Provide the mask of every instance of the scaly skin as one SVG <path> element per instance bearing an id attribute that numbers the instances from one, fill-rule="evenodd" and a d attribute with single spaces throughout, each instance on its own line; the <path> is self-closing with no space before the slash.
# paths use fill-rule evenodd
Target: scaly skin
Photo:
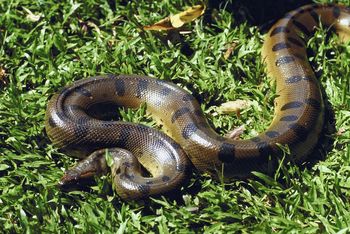
<path id="1" fill-rule="evenodd" d="M 122 149 L 110 149 L 113 160 L 112 173 L 117 192 L 123 199 L 133 199 L 166 192 L 179 186 L 186 177 L 186 172 L 190 165 L 186 153 L 197 170 L 215 175 L 223 169 L 224 177 L 247 177 L 253 170 L 265 172 L 276 167 L 277 160 L 284 154 L 278 145 L 288 146 L 290 150 L 290 159 L 300 163 L 316 145 L 324 122 L 324 106 L 318 81 L 307 59 L 305 43 L 320 23 L 326 26 L 334 26 L 343 41 L 347 40 L 349 35 L 350 13 L 348 8 L 336 5 L 307 5 L 289 13 L 275 24 L 268 33 L 263 48 L 263 58 L 266 62 L 269 75 L 276 80 L 277 95 L 274 118 L 270 126 L 266 131 L 251 139 L 243 140 L 226 139 L 213 131 L 208 124 L 197 101 L 188 93 L 174 84 L 144 76 L 114 75 L 94 77 L 79 81 L 53 96 L 47 107 L 46 120 L 46 130 L 53 143 L 58 147 L 73 151 L 83 151 L 88 154 L 97 149 L 115 147 L 128 149 L 138 160 Z M 114 103 L 120 106 L 135 108 L 146 102 L 148 112 L 161 124 L 168 135 L 141 125 L 117 121 L 107 121 L 92 117 L 89 113 L 89 107 L 101 103 Z M 107 168 L 103 157 L 94 155 L 99 165 L 82 162 L 83 166 L 78 166 L 78 174 L 69 170 L 62 180 L 63 184 L 96 172 L 96 168 Z M 143 177 L 137 161 L 152 173 L 153 177 Z"/>

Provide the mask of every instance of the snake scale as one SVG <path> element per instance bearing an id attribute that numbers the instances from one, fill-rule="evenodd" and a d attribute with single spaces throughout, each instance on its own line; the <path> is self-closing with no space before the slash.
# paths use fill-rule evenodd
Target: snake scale
<path id="1" fill-rule="evenodd" d="M 288 13 L 273 26 L 266 36 L 261 55 L 266 62 L 268 74 L 275 79 L 277 96 L 275 104 L 275 114 L 272 122 L 267 130 L 250 139 L 242 140 L 227 139 L 219 135 L 210 127 L 197 101 L 188 92 L 169 82 L 144 76 L 126 75 L 109 75 L 93 77 L 75 82 L 52 97 L 47 108 L 45 125 L 48 136 L 56 146 L 71 152 L 80 151 L 79 157 L 85 158 L 72 169 L 66 171 L 60 183 L 65 184 L 106 171 L 110 163 L 113 182 L 117 193 L 125 200 L 140 198 L 169 191 L 180 186 L 186 177 L 191 166 L 189 159 L 197 170 L 216 176 L 222 171 L 225 178 L 236 177 L 246 177 L 253 171 L 266 171 L 276 166 L 277 159 L 283 154 L 279 145 L 289 146 L 291 159 L 297 162 L 303 161 L 317 143 L 324 121 L 324 106 L 319 83 L 307 59 L 306 44 L 316 27 L 321 24 L 335 29 L 342 41 L 348 40 L 350 21 L 350 11 L 348 7 L 337 5 L 313 5 L 305 6 Z M 164 133 L 143 125 L 113 120 L 98 114 L 99 108 L 111 106 L 121 106 L 129 108 L 137 108 L 144 103 L 147 105 L 147 110 L 156 121 L 163 126 Z M 146 168 L 152 176 L 145 175 L 142 168 Z M 106 148 L 110 157 L 105 157 L 106 153 Z"/>

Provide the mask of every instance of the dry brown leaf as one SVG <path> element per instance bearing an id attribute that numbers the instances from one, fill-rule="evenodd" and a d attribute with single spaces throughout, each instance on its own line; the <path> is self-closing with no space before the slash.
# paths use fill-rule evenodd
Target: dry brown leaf
<path id="1" fill-rule="evenodd" d="M 217 108 L 217 111 L 220 113 L 227 114 L 231 113 L 235 113 L 239 114 L 240 110 L 248 108 L 252 104 L 250 101 L 246 100 L 239 100 L 238 98 L 238 100 L 226 102 L 226 103 L 221 104 L 221 106 Z"/>
<path id="2" fill-rule="evenodd" d="M 152 25 L 148 26 L 143 26 L 144 30 L 169 30 L 182 27 L 185 23 L 188 23 L 196 19 L 202 15 L 204 14 L 206 8 L 205 5 L 196 5 L 194 6 L 189 8 L 182 12 L 178 13 L 178 14 L 167 17 Z"/>
<path id="3" fill-rule="evenodd" d="M 27 14 L 26 18 L 31 21 L 34 22 L 35 22 L 39 21 L 42 16 L 41 12 L 40 14 L 35 14 L 28 9 L 24 7 L 23 8 L 27 13 Z"/>
<path id="4" fill-rule="evenodd" d="M 6 71 L 4 69 L 0 67 L 0 88 L 6 85 L 7 85 L 8 81 Z"/>
<path id="5" fill-rule="evenodd" d="M 238 140 L 241 134 L 243 134 L 244 130 L 245 130 L 245 126 L 243 125 L 240 126 L 235 128 L 228 132 L 225 136 L 231 139 Z"/>
<path id="6" fill-rule="evenodd" d="M 230 44 L 226 51 L 224 55 L 224 59 L 227 60 L 230 56 L 234 50 L 236 48 L 237 44 L 238 43 L 234 42 Z"/>

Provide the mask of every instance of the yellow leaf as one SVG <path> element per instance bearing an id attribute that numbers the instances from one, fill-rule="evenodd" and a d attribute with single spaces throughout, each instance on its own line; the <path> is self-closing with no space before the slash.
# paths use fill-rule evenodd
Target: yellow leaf
<path id="1" fill-rule="evenodd" d="M 167 30 L 174 29 L 174 28 L 171 24 L 170 19 L 171 18 L 167 17 L 154 24 L 149 26 L 143 26 L 144 30 Z"/>
<path id="2" fill-rule="evenodd" d="M 170 20 L 172 25 L 174 28 L 178 28 L 182 26 L 186 23 L 190 22 L 196 19 L 205 13 L 205 6 L 203 5 L 197 5 L 192 7 L 191 7 L 184 11 L 172 16 L 170 16 Z"/>
<path id="3" fill-rule="evenodd" d="M 250 101 L 244 100 L 234 100 L 236 101 L 231 101 L 224 103 L 217 109 L 219 113 L 227 114 L 230 113 L 234 113 L 235 111 L 237 114 L 240 110 L 248 108 L 252 104 Z"/>
<path id="4" fill-rule="evenodd" d="M 190 22 L 196 19 L 202 15 L 205 11 L 205 5 L 197 5 L 187 9 L 184 11 L 172 16 L 167 17 L 150 26 L 143 26 L 144 30 L 169 30 L 181 27 L 186 23 Z"/>

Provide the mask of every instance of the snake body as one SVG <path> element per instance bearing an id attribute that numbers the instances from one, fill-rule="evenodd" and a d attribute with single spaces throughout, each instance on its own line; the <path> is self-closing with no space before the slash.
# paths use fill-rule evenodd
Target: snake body
<path id="1" fill-rule="evenodd" d="M 272 27 L 266 36 L 262 54 L 267 66 L 268 73 L 276 80 L 277 94 L 274 119 L 267 130 L 250 139 L 242 140 L 227 139 L 217 134 L 210 126 L 205 118 L 198 102 L 188 92 L 169 82 L 144 76 L 124 75 L 112 75 L 93 77 L 76 82 L 52 97 L 47 107 L 46 120 L 46 130 L 49 137 L 56 146 L 73 151 L 77 150 L 89 153 L 98 149 L 116 147 L 109 151 L 117 156 L 113 157 L 112 175 L 117 192 L 125 199 L 138 198 L 168 191 L 180 185 L 185 177 L 190 165 L 187 156 L 199 171 L 217 175 L 223 172 L 224 177 L 247 177 L 253 170 L 266 171 L 274 167 L 278 158 L 283 154 L 280 145 L 288 146 L 290 150 L 290 158 L 297 162 L 303 160 L 316 145 L 324 122 L 324 106 L 319 84 L 307 59 L 306 43 L 316 27 L 320 24 L 334 27 L 342 40 L 347 40 L 350 22 L 350 13 L 349 8 L 337 5 L 307 5 L 289 13 Z M 147 110 L 163 127 L 165 134 L 142 125 L 118 121 L 111 121 L 90 112 L 100 106 L 116 105 L 132 108 L 137 108 L 144 103 L 147 105 Z M 105 151 L 100 150 L 78 165 L 76 172 L 68 171 L 62 181 L 76 180 L 82 174 L 94 173 L 106 168 L 106 158 L 96 155 L 103 155 Z M 144 176 L 137 161 L 150 171 L 153 177 Z"/>

